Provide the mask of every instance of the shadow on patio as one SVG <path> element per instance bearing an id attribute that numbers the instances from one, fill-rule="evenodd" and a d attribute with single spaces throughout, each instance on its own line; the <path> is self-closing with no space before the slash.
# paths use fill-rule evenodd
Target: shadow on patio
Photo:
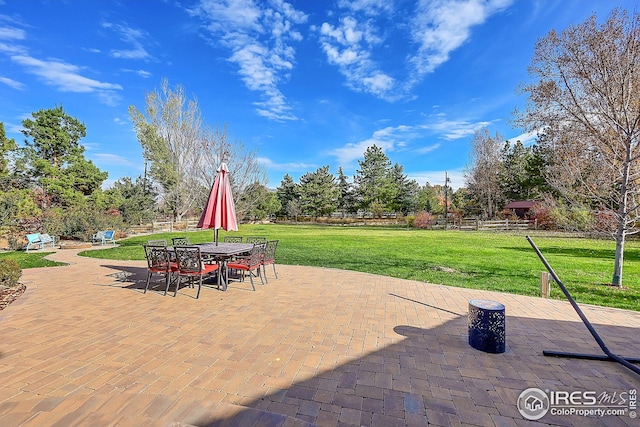
<path id="1" fill-rule="evenodd" d="M 240 405 L 286 415 L 317 425 L 392 426 L 416 425 L 511 425 L 525 420 L 516 407 L 519 394 L 527 388 L 536 387 L 543 390 L 607 392 L 612 395 L 640 388 L 640 378 L 631 371 L 612 362 L 549 358 L 542 355 L 542 350 L 554 350 L 601 354 L 600 350 L 581 323 L 556 321 L 551 329 L 547 320 L 507 316 L 507 351 L 503 354 L 488 354 L 473 349 L 467 342 L 467 318 L 461 316 L 439 327 L 426 329 L 405 325 L 397 325 L 393 331 L 405 337 L 402 341 L 329 370 L 320 372 L 308 379 L 255 400 L 237 399 Z M 637 336 L 637 329 L 623 327 L 595 325 L 613 352 L 628 356 L 640 354 L 640 345 L 629 343 L 629 338 Z M 239 420 L 256 416 L 240 412 L 231 418 L 208 415 L 185 421 L 196 426 L 244 425 Z M 559 425 L 583 425 L 585 418 L 547 415 L 536 423 Z M 626 420 L 592 419 L 589 425 L 632 422 L 628 415 Z M 264 417 L 259 425 L 281 425 L 262 423 L 269 417 Z"/>
<path id="2" fill-rule="evenodd" d="M 74 258 L 71 266 L 30 272 L 28 279 L 38 288 L 0 318 L 3 362 L 0 366 L 0 425 L 25 426 L 58 425 L 174 425 L 220 426 L 231 425 L 296 426 L 497 425 L 527 425 L 515 404 L 520 393 L 530 387 L 563 391 L 588 391 L 616 393 L 640 388 L 640 377 L 616 363 L 543 357 L 543 349 L 600 354 L 599 348 L 567 302 L 468 289 L 461 289 L 347 271 L 293 266 L 278 266 L 279 278 L 253 292 L 203 290 L 199 300 L 192 299 L 189 288 L 174 297 L 163 297 L 159 291 L 142 294 L 146 272 L 143 262 L 111 262 Z M 493 299 L 507 306 L 507 351 L 502 354 L 487 354 L 469 347 L 467 340 L 467 304 L 473 298 Z M 583 309 L 614 354 L 636 357 L 640 352 L 637 338 L 640 313 L 590 306 Z M 584 426 L 585 418 L 547 415 L 536 423 Z M 589 418 L 589 425 L 633 425 L 630 417 Z"/>

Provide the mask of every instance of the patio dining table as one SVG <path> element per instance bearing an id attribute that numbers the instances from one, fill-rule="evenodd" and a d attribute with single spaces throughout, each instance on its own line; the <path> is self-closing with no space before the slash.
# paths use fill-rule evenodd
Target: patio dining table
<path id="1" fill-rule="evenodd" d="M 209 257 L 213 257 L 221 262 L 220 271 L 222 272 L 226 272 L 226 264 L 228 260 L 234 256 L 244 254 L 250 252 L 253 248 L 254 244 L 242 243 L 232 243 L 220 242 L 216 245 L 215 243 L 210 243 L 196 244 L 200 249 L 201 255 Z M 222 285 L 222 290 L 226 292 L 227 286 L 227 279 L 225 279 L 224 274 L 220 272 L 219 279 Z"/>
<path id="2" fill-rule="evenodd" d="M 217 284 L 222 285 L 222 291 L 227 291 L 227 279 L 225 279 L 223 272 L 226 272 L 226 262 L 234 256 L 249 253 L 253 248 L 254 244 L 242 243 L 226 243 L 205 243 L 195 244 L 191 246 L 198 246 L 202 257 L 207 259 L 214 258 L 221 263 L 218 277 L 219 283 Z M 166 247 L 170 252 L 174 253 L 174 246 Z"/>

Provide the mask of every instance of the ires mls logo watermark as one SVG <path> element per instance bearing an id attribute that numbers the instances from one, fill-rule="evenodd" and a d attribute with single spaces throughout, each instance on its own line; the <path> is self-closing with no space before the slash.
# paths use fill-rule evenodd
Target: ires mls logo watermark
<path id="1" fill-rule="evenodd" d="M 523 417 L 529 420 L 539 420 L 548 413 L 552 415 L 575 415 L 588 417 L 617 416 L 628 416 L 634 420 L 637 416 L 637 390 L 633 389 L 619 392 L 573 391 L 542 390 L 538 388 L 528 388 L 519 395 L 517 405 L 519 411 Z"/>

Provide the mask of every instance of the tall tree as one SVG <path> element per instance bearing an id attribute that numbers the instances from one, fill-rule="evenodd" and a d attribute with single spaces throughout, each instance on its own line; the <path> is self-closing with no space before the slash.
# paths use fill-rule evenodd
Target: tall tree
<path id="1" fill-rule="evenodd" d="M 420 187 L 417 194 L 415 212 L 425 211 L 438 214 L 444 212 L 443 208 L 440 204 L 438 192 L 436 189 L 427 182 L 424 186 Z"/>
<path id="2" fill-rule="evenodd" d="M 502 152 L 502 165 L 500 179 L 500 184 L 502 193 L 507 201 L 522 200 L 528 200 L 532 195 L 529 190 L 528 185 L 528 166 L 532 157 L 531 150 L 525 147 L 521 141 L 517 141 L 513 144 L 506 140 Z"/>
<path id="3" fill-rule="evenodd" d="M 497 212 L 499 207 L 503 200 L 500 184 L 500 178 L 502 169 L 501 154 L 501 150 L 504 139 L 498 132 L 495 136 L 491 136 L 486 128 L 477 129 L 471 142 L 471 165 L 469 170 L 465 176 L 466 180 L 466 186 L 473 195 L 484 216 L 488 218 L 493 218 Z"/>
<path id="4" fill-rule="evenodd" d="M 241 197 L 240 202 L 244 203 L 246 207 L 244 214 L 244 216 L 254 220 L 261 220 L 266 218 L 273 214 L 277 213 L 282 207 L 280 200 L 278 198 L 276 193 L 269 191 L 267 187 L 257 182 L 246 188 Z"/>
<path id="5" fill-rule="evenodd" d="M 46 194 L 45 200 L 49 200 L 55 205 L 69 206 L 82 203 L 84 198 L 100 188 L 101 184 L 107 179 L 108 173 L 99 170 L 92 162 L 84 157 L 85 148 L 78 142 L 86 135 L 86 126 L 77 119 L 68 115 L 61 106 L 52 109 L 40 110 L 32 114 L 33 119 L 26 119 L 22 121 L 23 128 L 22 133 L 28 138 L 25 142 L 26 146 L 22 153 L 30 166 L 30 175 L 36 178 Z"/>
<path id="6" fill-rule="evenodd" d="M 529 72 L 534 81 L 522 87 L 529 96 L 526 111 L 516 112 L 516 123 L 527 130 L 540 132 L 541 140 L 557 160 L 550 173 L 554 187 L 569 200 L 584 203 L 587 198 L 591 206 L 597 204 L 610 209 L 616 224 L 613 234 L 616 245 L 612 284 L 621 287 L 626 236 L 638 232 L 640 197 L 640 76 L 638 72 L 640 61 L 640 14 L 614 9 L 603 24 L 599 26 L 595 14 L 581 24 L 570 27 L 560 33 L 553 30 L 538 41 Z"/>
<path id="7" fill-rule="evenodd" d="M 389 169 L 390 191 L 391 198 L 388 208 L 394 212 L 401 212 L 404 214 L 415 210 L 415 201 L 419 185 L 414 180 L 410 180 L 404 172 L 404 168 L 400 164 L 396 163 Z"/>
<path id="8" fill-rule="evenodd" d="M 329 165 L 317 169 L 315 172 L 307 173 L 300 178 L 300 203 L 303 212 L 311 215 L 315 218 L 334 212 L 337 206 L 338 196 L 338 189 L 335 182 L 335 177 L 329 171 Z"/>
<path id="9" fill-rule="evenodd" d="M 289 216 L 288 208 L 287 208 L 290 202 L 299 200 L 300 195 L 299 192 L 299 187 L 290 175 L 286 174 L 283 178 L 279 187 L 277 187 L 276 192 L 278 198 L 282 207 L 282 208 L 279 214 L 285 216 Z"/>
<path id="10" fill-rule="evenodd" d="M 175 90 L 170 88 L 167 80 L 162 80 L 161 89 L 145 94 L 146 108 L 144 113 L 130 105 L 129 110 L 139 141 L 142 146 L 144 159 L 149 163 L 149 175 L 153 181 L 159 184 L 163 203 L 170 212 L 175 220 L 179 220 L 184 214 L 197 207 L 198 195 L 205 191 L 202 184 L 198 182 L 196 160 L 200 152 L 203 124 L 196 100 L 187 101 L 183 86 L 178 86 Z"/>
<path id="11" fill-rule="evenodd" d="M 342 212 L 344 218 L 345 213 L 356 212 L 356 197 L 354 193 L 354 189 L 352 184 L 348 181 L 348 177 L 344 173 L 342 167 L 339 167 L 338 172 L 337 182 L 338 194 L 338 209 Z"/>
<path id="12" fill-rule="evenodd" d="M 379 146 L 373 145 L 366 149 L 363 160 L 358 160 L 360 169 L 356 171 L 354 178 L 354 183 L 360 207 L 364 209 L 370 209 L 371 205 L 375 202 L 377 206 L 386 207 L 391 199 L 391 190 L 389 176 L 389 170 L 392 163 Z"/>
<path id="13" fill-rule="evenodd" d="M 40 110 L 32 114 L 33 120 L 28 118 L 22 121 L 23 128 L 22 133 L 31 140 L 26 140 L 26 145 L 31 148 L 35 155 L 49 164 L 53 167 L 58 168 L 72 156 L 80 154 L 85 150 L 79 145 L 79 141 L 86 136 L 86 126 L 77 119 L 66 114 L 62 105 L 51 109 Z"/>
<path id="14" fill-rule="evenodd" d="M 227 128 L 211 128 L 205 125 L 196 99 L 188 100 L 183 87 L 179 85 L 173 90 L 166 79 L 161 82 L 160 89 L 145 95 L 146 107 L 144 112 L 131 105 L 129 110 L 139 141 L 142 145 L 144 158 L 150 163 L 149 175 L 160 187 L 160 197 L 176 221 L 186 214 L 203 206 L 217 170 L 221 162 L 226 162 L 230 171 L 230 179 L 236 201 L 240 199 L 245 188 L 257 181 L 262 184 L 266 183 L 266 174 L 255 153 L 245 149 L 244 145 L 237 141 L 231 141 L 227 134 Z M 239 215 L 243 214 L 244 204 L 239 202 L 236 207 Z"/>
<path id="15" fill-rule="evenodd" d="M 0 122 L 0 180 L 4 180 L 9 176 L 10 172 L 9 165 L 10 159 L 10 155 L 17 147 L 15 140 L 7 138 L 4 127 L 4 123 Z"/>
<path id="16" fill-rule="evenodd" d="M 528 195 L 528 199 L 541 199 L 547 194 L 555 193 L 549 183 L 548 176 L 549 167 L 553 165 L 554 161 L 552 154 L 540 144 L 534 144 L 531 148 L 526 167 L 526 177 L 523 185 Z"/>
<path id="17" fill-rule="evenodd" d="M 139 177 L 134 181 L 129 177 L 124 177 L 114 183 L 112 189 L 106 191 L 116 191 L 120 193 L 122 197 L 121 202 L 118 208 L 122 216 L 124 222 L 131 225 L 136 224 L 140 224 L 152 221 L 155 217 L 155 194 L 152 188 L 149 188 L 143 177 Z"/>

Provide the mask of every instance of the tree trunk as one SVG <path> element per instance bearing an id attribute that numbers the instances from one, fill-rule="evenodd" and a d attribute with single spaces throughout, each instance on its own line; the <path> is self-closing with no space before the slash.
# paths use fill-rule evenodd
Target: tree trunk
<path id="1" fill-rule="evenodd" d="M 621 198 L 617 216 L 618 222 L 616 236 L 616 246 L 612 284 L 613 286 L 622 287 L 622 282 L 624 252 L 624 248 L 627 231 L 627 217 L 629 213 L 628 209 L 629 197 L 629 191 L 628 187 L 631 168 L 631 143 L 627 140 L 626 149 L 626 155 L 622 177 L 621 188 L 620 194 Z"/>
<path id="2" fill-rule="evenodd" d="M 621 222 L 618 227 L 618 231 L 616 235 L 616 246 L 614 266 L 614 270 L 612 284 L 614 286 L 621 287 L 622 285 L 623 264 L 624 254 L 624 248 L 626 236 L 626 232 L 624 228 L 624 224 L 625 223 Z"/>

